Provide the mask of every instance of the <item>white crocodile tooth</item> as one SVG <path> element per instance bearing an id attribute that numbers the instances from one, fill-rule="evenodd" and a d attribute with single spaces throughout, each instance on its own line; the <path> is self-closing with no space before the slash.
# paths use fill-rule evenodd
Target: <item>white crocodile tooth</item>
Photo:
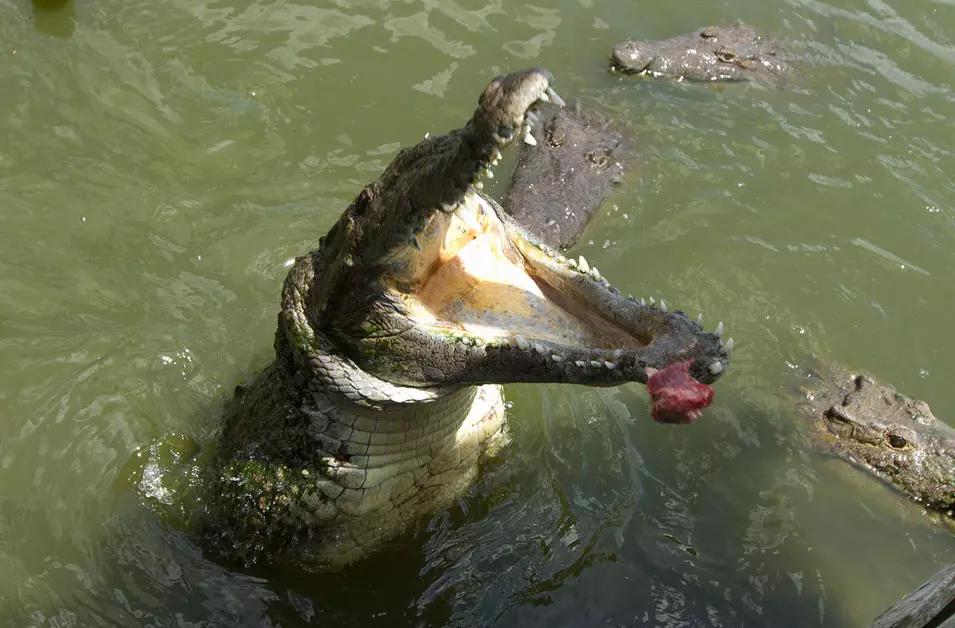
<path id="1" fill-rule="evenodd" d="M 581 254 L 578 259 L 578 267 L 581 273 L 588 273 L 590 270 L 590 266 L 586 259 Z"/>
<path id="2" fill-rule="evenodd" d="M 656 307 L 656 304 L 655 299 L 651 296 L 649 299 L 649 306 L 652 308 Z"/>
<path id="3" fill-rule="evenodd" d="M 519 335 L 517 335 L 514 339 L 517 346 L 521 351 L 526 351 L 530 346 L 529 342 L 526 339 Z"/>
<path id="4" fill-rule="evenodd" d="M 539 100 L 543 102 L 550 102 L 550 98 L 546 91 L 539 96 Z"/>
<path id="5" fill-rule="evenodd" d="M 471 340 L 468 336 L 463 336 L 460 338 L 460 342 L 465 345 L 470 345 L 472 341 Z"/>
<path id="6" fill-rule="evenodd" d="M 508 348 L 510 347 L 510 343 L 509 339 L 505 338 L 501 338 L 497 340 L 498 344 L 503 348 Z"/>
<path id="7" fill-rule="evenodd" d="M 533 146 L 537 146 L 537 141 L 531 133 L 529 128 L 524 136 L 523 141 L 527 144 Z"/>
<path id="8" fill-rule="evenodd" d="M 556 105 L 562 107 L 566 106 L 566 102 L 562 99 L 552 87 L 548 86 L 545 91 L 547 95 Z"/>
<path id="9" fill-rule="evenodd" d="M 701 327 L 702 327 L 704 320 L 703 322 L 703 317 L 702 313 L 699 313 L 696 319 L 696 323 Z"/>
<path id="10" fill-rule="evenodd" d="M 539 122 L 539 117 L 537 113 L 533 111 L 528 111 L 525 117 L 528 122 L 528 128 Z"/>
<path id="11" fill-rule="evenodd" d="M 595 368 L 598 368 L 602 366 L 601 362 L 596 360 L 592 360 L 591 362 L 590 360 L 590 365 Z"/>
<path id="12" fill-rule="evenodd" d="M 496 166 L 499 165 L 500 161 L 499 159 L 495 158 L 491 160 L 490 163 L 492 166 Z"/>
<path id="13" fill-rule="evenodd" d="M 573 268 L 577 268 L 577 263 L 575 260 L 571 259 L 565 259 L 564 262 L 568 267 Z"/>
<path id="14" fill-rule="evenodd" d="M 463 205 L 459 205 L 454 211 L 454 216 L 460 220 L 469 230 L 476 233 L 480 233 L 483 231 L 481 227 Z"/>
<path id="15" fill-rule="evenodd" d="M 585 361 L 581 360 L 578 360 L 574 362 L 576 366 L 582 368 L 587 366 L 587 364 Z"/>
<path id="16" fill-rule="evenodd" d="M 602 278 L 599 280 L 602 286 L 606 288 L 610 288 L 610 284 L 608 280 L 606 278 Z"/>
<path id="17" fill-rule="evenodd" d="M 728 355 L 731 353 L 735 345 L 735 340 L 731 337 L 722 347 L 723 351 Z"/>
<path id="18" fill-rule="evenodd" d="M 604 361 L 604 365 L 607 369 L 612 370 L 616 368 L 617 364 L 613 362 L 609 361 Z"/>
<path id="19" fill-rule="evenodd" d="M 641 306 L 646 307 L 647 307 L 647 303 L 645 299 L 646 298 L 641 298 L 640 301 Z"/>
<path id="20" fill-rule="evenodd" d="M 724 329 L 723 323 L 724 322 L 720 321 L 717 326 L 715 332 L 714 332 L 717 337 L 721 337 Z"/>
<path id="21" fill-rule="evenodd" d="M 590 271 L 591 276 L 594 280 L 599 282 L 601 280 L 601 276 L 597 268 L 596 267 L 592 267 L 591 272 Z"/>
<path id="22" fill-rule="evenodd" d="M 485 341 L 482 337 L 478 337 L 473 340 L 474 345 L 479 347 L 485 345 Z"/>
<path id="23" fill-rule="evenodd" d="M 495 147 L 493 149 L 493 153 L 492 153 L 495 160 L 500 160 L 504 157 L 503 156 L 499 148 Z"/>
<path id="24" fill-rule="evenodd" d="M 660 308 L 663 313 L 667 313 L 667 307 L 665 301 L 661 299 L 660 304 Z"/>
<path id="25" fill-rule="evenodd" d="M 723 364 L 719 361 L 715 361 L 709 365 L 708 369 L 711 374 L 717 375 L 723 371 Z"/>
<path id="26" fill-rule="evenodd" d="M 483 190 L 484 186 L 482 181 L 478 181 L 474 183 L 474 187 L 478 189 L 479 190 Z"/>
<path id="27" fill-rule="evenodd" d="M 485 176 L 490 179 L 494 179 L 494 174 L 492 170 L 489 167 L 485 172 Z"/>
<path id="28" fill-rule="evenodd" d="M 546 351 L 544 347 L 538 343 L 534 343 L 533 347 L 534 349 L 537 353 L 542 355 L 546 353 Z"/>
<path id="29" fill-rule="evenodd" d="M 552 354 L 551 357 L 552 361 L 556 363 L 560 363 L 564 361 L 564 357 L 558 354 Z"/>

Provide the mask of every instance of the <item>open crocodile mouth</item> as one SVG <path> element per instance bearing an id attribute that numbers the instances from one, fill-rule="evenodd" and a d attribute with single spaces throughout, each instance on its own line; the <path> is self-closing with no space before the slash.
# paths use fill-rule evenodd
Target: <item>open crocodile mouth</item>
<path id="1" fill-rule="evenodd" d="M 713 389 L 689 376 L 697 341 L 685 347 L 685 359 L 653 366 L 653 342 L 676 334 L 686 339 L 696 333 L 703 342 L 711 335 L 718 353 L 696 373 L 706 383 L 721 375 L 734 344 L 733 338 L 722 342 L 722 322 L 716 334 L 702 334 L 702 317 L 691 323 L 682 312 L 670 312 L 664 300 L 625 298 L 582 256 L 571 260 L 538 241 L 515 222 L 506 217 L 482 195 L 471 189 L 444 222 L 437 214 L 434 228 L 426 228 L 419 238 L 422 267 L 428 269 L 412 284 L 417 288 L 403 297 L 415 326 L 471 347 L 533 352 L 555 364 L 603 377 L 624 369 L 625 362 L 642 352 L 648 354 L 643 376 L 635 378 L 647 384 L 653 400 L 653 417 L 663 422 L 686 423 L 696 419 L 713 398 Z"/>
<path id="2" fill-rule="evenodd" d="M 606 283 L 582 256 L 575 263 L 531 242 L 515 225 L 503 222 L 485 198 L 469 190 L 446 229 L 430 274 L 423 282 L 417 295 L 422 308 L 415 313 L 416 323 L 490 342 L 511 339 L 518 344 L 533 341 L 558 346 L 612 349 L 640 348 L 650 343 L 650 338 L 607 320 L 588 300 L 580 287 L 581 282 Z"/>
<path id="3" fill-rule="evenodd" d="M 423 163 L 467 161 L 470 174 L 457 189 L 441 196 L 435 209 L 422 213 L 411 231 L 391 235 L 393 244 L 374 267 L 375 298 L 365 287 L 354 288 L 364 294 L 365 312 L 348 316 L 361 322 L 335 340 L 364 369 L 399 386 L 420 386 L 451 383 L 565 382 L 599 386 L 635 381 L 647 384 L 654 402 L 653 415 L 659 421 L 684 423 L 694 420 L 713 398 L 712 384 L 727 367 L 734 341 L 722 341 L 722 322 L 713 334 L 702 331 L 702 318 L 691 322 L 683 312 L 669 310 L 665 302 L 624 297 L 582 257 L 570 260 L 537 239 L 481 192 L 481 177 L 493 176 L 489 169 L 500 157 L 500 151 L 523 133 L 524 141 L 533 144 L 530 128 L 538 120 L 532 109 L 541 100 L 563 104 L 549 85 L 550 73 L 538 70 L 502 77 L 488 87 L 471 122 L 457 134 L 418 144 Z M 477 156 L 472 162 L 460 156 L 466 149 Z M 398 157 L 411 164 L 418 152 Z M 499 86 L 503 97 L 490 92 Z"/>

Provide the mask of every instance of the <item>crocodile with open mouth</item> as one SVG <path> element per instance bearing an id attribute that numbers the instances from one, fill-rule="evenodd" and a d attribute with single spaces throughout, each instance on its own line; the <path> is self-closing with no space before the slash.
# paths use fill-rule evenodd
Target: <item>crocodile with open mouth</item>
<path id="1" fill-rule="evenodd" d="M 709 26 L 667 39 L 658 41 L 645 41 L 627 40 L 614 47 L 611 56 L 612 69 L 628 74 L 700 81 L 741 81 L 748 80 L 770 84 L 780 84 L 792 67 L 778 50 L 776 42 L 759 34 L 753 27 L 740 23 L 729 26 Z"/>
<path id="2" fill-rule="evenodd" d="M 734 343 L 722 337 L 722 322 L 713 334 L 664 302 L 623 296 L 583 258 L 569 260 L 526 230 L 481 191 L 482 180 L 505 146 L 532 136 L 533 108 L 542 102 L 562 103 L 546 70 L 535 69 L 496 78 L 486 87 L 467 126 L 402 150 L 377 180 L 365 187 L 313 251 L 297 259 L 285 280 L 275 342 L 275 360 L 250 383 L 237 387 L 215 449 L 214 473 L 186 473 L 201 494 L 199 511 L 185 515 L 214 553 L 246 564 L 280 562 L 312 569 L 340 567 L 364 556 L 401 533 L 418 518 L 450 503 L 475 480 L 479 457 L 504 435 L 504 406 L 499 383 L 560 382 L 603 387 L 633 381 L 647 384 L 655 420 L 681 424 L 694 420 L 713 398 L 712 384 L 727 368 Z"/>

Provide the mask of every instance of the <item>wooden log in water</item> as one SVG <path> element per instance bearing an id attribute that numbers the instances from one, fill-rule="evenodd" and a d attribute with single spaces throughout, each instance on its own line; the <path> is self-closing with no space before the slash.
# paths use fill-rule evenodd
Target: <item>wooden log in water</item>
<path id="1" fill-rule="evenodd" d="M 955 628 L 955 562 L 947 565 L 937 572 L 928 580 L 885 611 L 871 624 L 869 628 Z"/>

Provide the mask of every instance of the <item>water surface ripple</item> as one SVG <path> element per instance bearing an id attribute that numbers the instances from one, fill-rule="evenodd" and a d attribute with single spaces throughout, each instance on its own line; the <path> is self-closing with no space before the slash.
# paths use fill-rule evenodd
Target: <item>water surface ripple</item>
<path id="1" fill-rule="evenodd" d="M 105 0 L 42 10 L 20 0 L 0 0 L 0 416 L 0 622 L 12 626 L 455 625 L 858 626 L 955 556 L 955 540 L 914 505 L 869 478 L 813 451 L 797 415 L 781 395 L 790 368 L 813 353 L 861 368 L 928 402 L 944 421 L 955 407 L 955 388 L 949 385 L 955 237 L 955 98 L 955 5 L 941 1 L 629 2 L 560 1 L 545 3 L 338 0 L 334 2 Z M 510 386 L 512 441 L 469 494 L 378 554 L 338 574 L 304 574 L 281 569 L 243 572 L 206 560 L 189 538 L 141 507 L 125 479 L 140 450 L 162 437 L 204 442 L 215 435 L 219 408 L 233 386 L 269 361 L 280 285 L 289 259 L 313 246 L 357 192 L 380 172 L 400 147 L 463 123 L 489 77 L 533 64 L 554 70 L 560 92 L 603 107 L 627 125 L 639 154 L 629 175 L 578 249 L 624 292 L 656 298 L 729 327 L 739 349 L 705 419 L 686 429 L 652 423 L 642 386 L 600 390 L 555 386 Z M 798 57 L 799 72 L 781 89 L 625 80 L 605 72 L 609 48 L 626 37 L 659 38 L 739 18 L 774 34 Z"/>

